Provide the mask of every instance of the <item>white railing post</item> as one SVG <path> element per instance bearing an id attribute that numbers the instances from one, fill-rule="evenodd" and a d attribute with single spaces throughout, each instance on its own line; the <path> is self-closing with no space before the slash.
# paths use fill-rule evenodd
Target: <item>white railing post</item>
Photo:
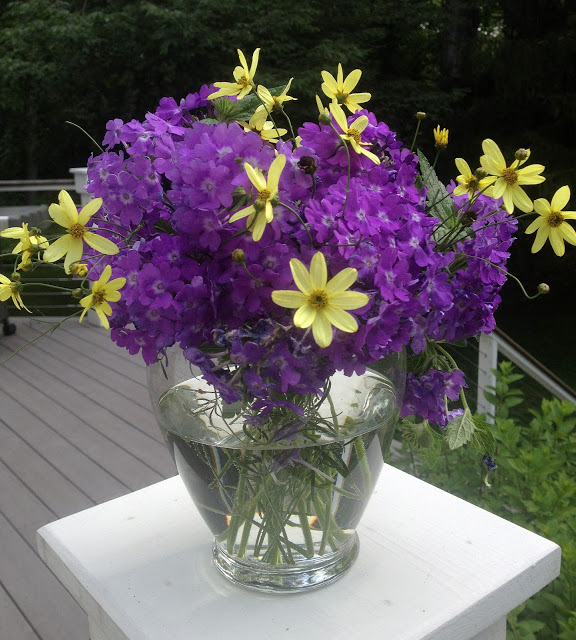
<path id="1" fill-rule="evenodd" d="M 81 199 L 81 205 L 83 206 L 87 204 L 92 198 L 92 196 L 86 192 L 84 188 L 87 182 L 87 171 L 86 167 L 78 167 L 76 168 L 70 168 L 69 171 L 74 177 L 74 190 L 80 195 Z"/>
<path id="2" fill-rule="evenodd" d="M 495 407 L 485 399 L 484 393 L 488 388 L 496 386 L 496 377 L 492 370 L 497 369 L 498 363 L 498 344 L 494 335 L 481 334 L 479 342 L 478 369 L 477 412 L 485 414 L 488 422 L 494 423 L 494 419 Z"/>

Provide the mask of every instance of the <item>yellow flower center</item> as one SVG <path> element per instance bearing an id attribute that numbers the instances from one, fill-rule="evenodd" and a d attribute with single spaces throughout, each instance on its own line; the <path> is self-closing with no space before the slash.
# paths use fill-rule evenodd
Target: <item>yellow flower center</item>
<path id="1" fill-rule="evenodd" d="M 271 195 L 271 191 L 265 188 L 258 192 L 257 200 L 259 200 L 263 202 L 266 202 L 270 199 Z"/>
<path id="2" fill-rule="evenodd" d="M 514 169 L 510 168 L 505 168 L 502 173 L 502 177 L 507 184 L 512 185 L 516 184 L 518 180 L 518 174 Z"/>
<path id="3" fill-rule="evenodd" d="M 555 228 L 560 226 L 564 223 L 564 218 L 561 212 L 551 211 L 548 216 L 547 221 L 548 226 Z"/>
<path id="4" fill-rule="evenodd" d="M 357 129 L 351 128 L 347 130 L 347 135 L 355 141 L 355 142 L 360 143 L 361 141 L 361 134 Z"/>
<path id="5" fill-rule="evenodd" d="M 238 84 L 244 88 L 250 86 L 250 82 L 248 78 L 245 76 L 243 76 L 237 81 L 237 85 Z"/>
<path id="6" fill-rule="evenodd" d="M 323 309 L 327 307 L 329 303 L 329 298 L 327 292 L 323 289 L 318 289 L 311 292 L 308 297 L 308 304 L 316 309 Z"/>
<path id="7" fill-rule="evenodd" d="M 106 299 L 105 295 L 106 291 L 101 289 L 92 293 L 92 298 L 93 306 L 98 306 L 102 304 Z"/>
<path id="8" fill-rule="evenodd" d="M 85 233 L 85 226 L 78 223 L 75 224 L 71 225 L 68 230 L 68 232 L 72 237 L 77 238 L 83 238 L 83 237 Z"/>
<path id="9" fill-rule="evenodd" d="M 336 99 L 339 105 L 340 104 L 345 104 L 348 94 L 338 91 L 340 92 L 336 93 Z"/>

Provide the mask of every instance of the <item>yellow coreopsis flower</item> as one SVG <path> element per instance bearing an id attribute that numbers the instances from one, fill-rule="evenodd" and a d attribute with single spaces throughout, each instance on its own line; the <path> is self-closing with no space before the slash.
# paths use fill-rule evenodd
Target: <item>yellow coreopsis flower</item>
<path id="1" fill-rule="evenodd" d="M 358 69 L 352 71 L 344 81 L 342 66 L 339 62 L 337 76 L 336 80 L 328 71 L 322 71 L 321 74 L 324 82 L 321 86 L 323 93 L 335 103 L 344 105 L 353 113 L 361 109 L 360 103 L 368 101 L 371 97 L 371 93 L 351 93 L 359 82 L 362 72 Z"/>
<path id="2" fill-rule="evenodd" d="M 433 130 L 434 139 L 435 141 L 435 145 L 438 150 L 444 150 L 448 145 L 448 141 L 449 133 L 448 129 L 440 129 L 440 125 L 436 125 L 438 126 Z"/>
<path id="3" fill-rule="evenodd" d="M 286 129 L 276 127 L 273 122 L 267 120 L 268 113 L 265 110 L 261 111 L 256 110 L 248 123 L 244 123 L 244 131 L 253 131 L 259 134 L 262 139 L 274 143 L 278 142 L 279 137 L 287 133 Z"/>
<path id="4" fill-rule="evenodd" d="M 247 216 L 248 218 L 246 227 L 251 231 L 254 241 L 259 241 L 263 234 L 266 224 L 273 220 L 273 206 L 272 201 L 276 196 L 278 192 L 278 186 L 280 177 L 286 162 L 286 156 L 282 154 L 276 157 L 271 164 L 269 169 L 267 178 L 266 179 L 260 169 L 252 167 L 249 163 L 243 163 L 249 179 L 258 192 L 255 203 L 237 212 L 230 218 L 230 222 L 234 222 Z"/>
<path id="5" fill-rule="evenodd" d="M 501 151 L 496 143 L 490 139 L 485 139 L 482 144 L 484 155 L 480 159 L 481 164 L 488 175 L 487 179 L 494 185 L 492 196 L 496 198 L 503 198 L 504 206 L 509 213 L 513 213 L 515 206 L 525 212 L 531 212 L 533 207 L 532 202 L 523 189 L 521 185 L 528 185 L 539 184 L 546 179 L 539 174 L 545 169 L 544 165 L 536 164 L 520 169 L 519 167 L 526 162 L 530 155 L 530 150 L 524 150 L 523 159 L 515 159 L 512 164 L 508 166 Z"/>
<path id="6" fill-rule="evenodd" d="M 493 189 L 490 185 L 492 180 L 488 178 L 479 179 L 471 170 L 467 162 L 461 158 L 456 158 L 455 163 L 460 173 L 455 180 L 460 184 L 453 190 L 454 195 L 458 196 L 467 193 L 470 199 L 477 193 L 481 192 L 491 197 Z"/>
<path id="7" fill-rule="evenodd" d="M 268 114 L 274 111 L 280 111 L 284 108 L 282 106 L 284 102 L 297 99 L 287 95 L 293 80 L 292 77 L 282 92 L 277 96 L 273 96 L 268 89 L 261 85 L 257 86 L 257 93 L 263 104 L 256 109 L 256 113 L 263 111 Z"/>
<path id="8" fill-rule="evenodd" d="M 3 302 L 11 298 L 14 304 L 17 309 L 24 309 L 29 312 L 31 311 L 24 305 L 20 293 L 23 285 L 19 282 L 13 282 L 8 278 L 2 274 L 0 274 L 0 301 Z"/>
<path id="9" fill-rule="evenodd" d="M 331 344 L 333 337 L 332 326 L 347 333 L 354 333 L 358 328 L 357 320 L 347 310 L 359 309 L 369 302 L 367 294 L 347 290 L 357 280 L 357 269 L 345 268 L 328 281 L 325 258 L 321 252 L 316 252 L 312 258 L 309 273 L 303 263 L 294 258 L 290 260 L 290 266 L 294 281 L 299 290 L 281 290 L 272 292 L 272 300 L 280 306 L 297 310 L 294 315 L 294 326 L 301 328 L 312 327 L 314 340 L 323 349 Z"/>
<path id="10" fill-rule="evenodd" d="M 22 252 L 22 259 L 17 269 L 25 269 L 31 265 L 31 257 L 40 251 L 48 248 L 49 244 L 46 238 L 35 232 L 30 232 L 28 228 L 28 223 L 23 223 L 21 227 L 11 227 L 0 231 L 0 236 L 13 239 L 18 239 L 19 241 L 12 251 L 13 255 Z"/>
<path id="11" fill-rule="evenodd" d="M 87 311 L 91 308 L 95 310 L 101 322 L 102 326 L 109 330 L 108 316 L 112 315 L 112 310 L 108 302 L 115 302 L 121 299 L 121 295 L 119 291 L 126 283 L 126 279 L 122 277 L 109 281 L 112 271 L 111 266 L 107 265 L 98 280 L 93 283 L 91 293 L 80 300 L 80 305 L 84 307 L 79 320 L 81 323 Z"/>
<path id="12" fill-rule="evenodd" d="M 254 77 L 258 64 L 260 48 L 257 48 L 253 54 L 251 66 L 249 69 L 244 53 L 239 49 L 237 50 L 240 61 L 240 66 L 236 66 L 233 73 L 235 83 L 225 82 L 215 82 L 214 84 L 219 90 L 209 95 L 207 99 L 214 99 L 227 96 L 236 96 L 239 101 L 252 91 Z"/>
<path id="13" fill-rule="evenodd" d="M 349 141 L 355 152 L 366 156 L 376 164 L 380 164 L 380 161 L 376 155 L 364 148 L 371 145 L 361 141 L 361 134 L 369 123 L 368 118 L 363 115 L 357 118 L 352 124 L 348 125 L 346 117 L 343 110 L 338 103 L 329 103 L 330 110 L 334 118 L 342 131 L 341 139 Z"/>
<path id="14" fill-rule="evenodd" d="M 113 255 L 118 253 L 119 249 L 113 242 L 88 230 L 86 226 L 89 220 L 100 208 L 102 204 L 102 198 L 93 199 L 81 209 L 80 213 L 69 194 L 63 189 L 59 195 L 59 204 L 51 204 L 49 208 L 49 215 L 56 223 L 66 229 L 67 233 L 55 241 L 44 253 L 44 262 L 55 262 L 65 255 L 64 265 L 66 273 L 70 274 L 70 266 L 81 259 L 84 247 L 84 242 L 96 251 L 106 255 Z"/>
<path id="15" fill-rule="evenodd" d="M 576 232 L 565 220 L 576 219 L 576 211 L 563 211 L 570 198 L 570 190 L 568 186 L 564 186 L 557 190 L 552 199 L 551 203 L 545 199 L 541 198 L 534 201 L 534 209 L 540 215 L 526 229 L 527 235 L 537 231 L 536 237 L 531 250 L 533 254 L 538 252 L 548 239 L 556 255 L 563 256 L 565 252 L 564 241 L 576 246 Z"/>

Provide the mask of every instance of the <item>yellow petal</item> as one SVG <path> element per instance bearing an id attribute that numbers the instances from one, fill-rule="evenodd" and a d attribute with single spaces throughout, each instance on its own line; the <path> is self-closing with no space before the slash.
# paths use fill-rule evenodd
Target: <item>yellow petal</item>
<path id="1" fill-rule="evenodd" d="M 362 73 L 360 69 L 355 69 L 348 75 L 346 79 L 343 83 L 343 92 L 347 94 L 351 93 L 358 83 L 361 77 Z"/>
<path id="2" fill-rule="evenodd" d="M 360 103 L 369 101 L 371 98 L 371 94 L 366 92 L 360 93 L 354 93 L 350 94 L 347 98 L 347 103 Z"/>
<path id="3" fill-rule="evenodd" d="M 523 189 L 517 185 L 513 185 L 510 190 L 512 194 L 514 204 L 522 211 L 528 213 L 533 211 L 533 204 L 531 199 L 527 195 Z"/>
<path id="4" fill-rule="evenodd" d="M 552 199 L 551 205 L 551 209 L 555 211 L 560 211 L 568 204 L 570 197 L 570 188 L 565 185 L 557 190 Z"/>
<path id="5" fill-rule="evenodd" d="M 109 281 L 112 271 L 111 267 L 110 265 L 106 265 L 99 278 L 95 281 L 94 286 L 95 287 L 100 287 L 104 285 Z"/>
<path id="6" fill-rule="evenodd" d="M 0 236 L 3 237 L 15 239 L 21 239 L 25 234 L 24 224 L 27 228 L 27 223 L 23 223 L 23 227 L 10 227 L 0 231 Z"/>
<path id="7" fill-rule="evenodd" d="M 249 75 L 249 70 L 247 62 L 245 56 L 242 51 L 239 48 L 237 51 L 241 65 L 242 68 L 246 75 Z"/>
<path id="8" fill-rule="evenodd" d="M 125 286 L 126 282 L 126 278 L 120 277 L 108 282 L 106 286 L 107 291 L 116 289 L 117 290 Z"/>
<path id="9" fill-rule="evenodd" d="M 249 206 L 234 213 L 229 220 L 230 223 L 234 222 L 238 220 L 251 215 L 255 213 L 254 205 Z"/>
<path id="10" fill-rule="evenodd" d="M 568 223 L 564 223 L 558 228 L 560 233 L 566 241 L 573 245 L 576 245 L 576 233 L 572 227 Z"/>
<path id="11" fill-rule="evenodd" d="M 318 314 L 317 309 L 307 304 L 299 308 L 298 308 L 294 315 L 294 325 L 299 328 L 308 328 L 315 320 Z"/>
<path id="12" fill-rule="evenodd" d="M 346 268 L 341 271 L 328 282 L 325 288 L 331 299 L 335 295 L 343 292 L 351 286 L 356 281 L 358 272 L 353 268 Z"/>
<path id="13" fill-rule="evenodd" d="M 54 262 L 58 260 L 69 251 L 72 245 L 73 239 L 69 234 L 66 234 L 59 238 L 52 244 L 49 247 L 43 254 L 43 260 L 46 262 Z"/>
<path id="14" fill-rule="evenodd" d="M 540 216 L 539 217 L 532 221 L 528 227 L 525 232 L 526 234 L 530 234 L 534 232 L 542 227 L 546 224 L 546 220 L 544 217 Z"/>
<path id="15" fill-rule="evenodd" d="M 358 118 L 351 124 L 349 128 L 352 129 L 356 129 L 358 132 L 362 133 L 368 124 L 368 118 L 363 115 Z"/>
<path id="16" fill-rule="evenodd" d="M 260 169 L 252 167 L 249 163 L 245 162 L 244 167 L 250 181 L 258 191 L 262 191 L 267 187 L 265 179 Z"/>
<path id="17" fill-rule="evenodd" d="M 256 71 L 259 59 L 260 48 L 257 48 L 253 53 L 252 62 L 249 74 L 249 79 L 252 81 Z"/>
<path id="18" fill-rule="evenodd" d="M 110 240 L 92 232 L 85 232 L 84 239 L 88 245 L 100 253 L 107 255 L 116 255 L 119 251 L 118 246 Z"/>
<path id="19" fill-rule="evenodd" d="M 482 143 L 482 148 L 484 153 L 488 158 L 489 164 L 495 168 L 495 171 L 487 171 L 490 173 L 500 173 L 506 166 L 506 162 L 500 149 L 494 141 L 490 139 L 485 139 Z M 483 162 L 481 166 L 485 166 Z"/>
<path id="20" fill-rule="evenodd" d="M 331 344 L 333 335 L 332 332 L 332 326 L 326 317 L 324 313 L 320 312 L 316 316 L 312 325 L 313 336 L 316 342 L 320 347 L 325 348 Z"/>
<path id="21" fill-rule="evenodd" d="M 105 329 L 110 329 L 108 319 L 103 311 L 100 307 L 96 307 L 94 308 L 99 318 L 102 325 Z"/>
<path id="22" fill-rule="evenodd" d="M 531 250 L 532 253 L 536 253 L 543 247 L 545 243 L 548 238 L 548 234 L 549 228 L 543 226 L 539 228 Z"/>
<path id="23" fill-rule="evenodd" d="M 550 228 L 549 234 L 550 242 L 554 251 L 559 257 L 563 256 L 565 252 L 565 248 L 563 239 L 560 233 L 558 228 Z"/>
<path id="24" fill-rule="evenodd" d="M 349 310 L 356 309 L 363 307 L 369 302 L 369 297 L 364 293 L 352 291 L 343 291 L 329 296 L 329 305 L 337 308 Z"/>
<path id="25" fill-rule="evenodd" d="M 339 63 L 338 66 L 336 82 L 339 89 L 343 86 L 343 71 L 341 63 Z"/>
<path id="26" fill-rule="evenodd" d="M 363 147 L 360 148 L 360 153 L 364 155 L 377 165 L 380 165 L 380 159 L 373 153 L 369 151 Z"/>
<path id="27" fill-rule="evenodd" d="M 290 266 L 293 278 L 296 285 L 304 294 L 309 295 L 313 288 L 311 282 L 310 274 L 302 262 L 295 258 L 290 259 Z"/>
<path id="28" fill-rule="evenodd" d="M 289 290 L 272 291 L 272 299 L 275 304 L 287 308 L 296 309 L 306 304 L 308 298 L 302 292 Z"/>
<path id="29" fill-rule="evenodd" d="M 469 181 L 472 176 L 472 173 L 468 164 L 464 159 L 460 158 L 456 158 L 455 161 L 458 170 L 464 179 L 465 181 Z"/>
<path id="30" fill-rule="evenodd" d="M 49 207 L 49 214 L 52 219 L 60 226 L 64 228 L 68 229 L 72 224 L 60 205 L 52 203 Z"/>
<path id="31" fill-rule="evenodd" d="M 76 206 L 68 192 L 64 190 L 61 190 L 58 197 L 59 203 L 64 214 L 72 225 L 78 223 L 78 211 Z"/>
<path id="32" fill-rule="evenodd" d="M 78 219 L 79 224 L 86 225 L 89 219 L 101 208 L 102 204 L 102 198 L 95 198 L 86 204 L 82 209 L 79 214 Z"/>
<path id="33" fill-rule="evenodd" d="M 286 156 L 283 154 L 279 154 L 274 160 L 269 168 L 267 184 L 268 188 L 273 194 L 277 193 L 278 189 L 279 180 L 286 163 Z"/>
<path id="34" fill-rule="evenodd" d="M 325 259 L 321 252 L 316 252 L 311 260 L 310 271 L 310 281 L 312 289 L 324 289 L 327 281 L 327 269 Z"/>
<path id="35" fill-rule="evenodd" d="M 252 228 L 252 236 L 254 241 L 257 242 L 261 239 L 266 226 L 266 216 L 262 214 L 264 212 L 260 212 L 256 215 L 254 224 Z"/>
<path id="36" fill-rule="evenodd" d="M 70 275 L 70 268 L 73 263 L 81 260 L 83 251 L 83 242 L 81 238 L 71 238 L 70 248 L 68 250 L 66 254 L 64 264 L 65 272 Z"/>
<path id="37" fill-rule="evenodd" d="M 550 204 L 547 200 L 543 198 L 538 198 L 540 199 L 535 200 L 533 204 L 535 211 L 542 216 L 546 216 L 550 213 L 551 209 Z"/>
<path id="38" fill-rule="evenodd" d="M 351 333 L 357 331 L 358 327 L 357 322 L 353 316 L 343 309 L 332 307 L 326 307 L 323 312 L 329 322 L 337 328 L 344 332 Z"/>
<path id="39" fill-rule="evenodd" d="M 343 132 L 348 132 L 348 127 L 346 117 L 341 107 L 336 103 L 330 103 L 329 108 L 334 118 L 342 131 Z"/>

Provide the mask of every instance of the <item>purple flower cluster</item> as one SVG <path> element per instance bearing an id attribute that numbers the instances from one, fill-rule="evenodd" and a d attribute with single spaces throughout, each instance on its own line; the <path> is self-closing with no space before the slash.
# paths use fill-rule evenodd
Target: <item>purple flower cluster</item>
<path id="1" fill-rule="evenodd" d="M 103 199 L 100 226 L 121 247 L 118 255 L 105 258 L 116 276 L 128 280 L 111 321 L 113 340 L 133 353 L 141 352 L 147 364 L 157 361 L 167 347 L 176 344 L 230 402 L 247 395 L 263 407 L 277 402 L 282 393 L 318 393 L 326 379 L 337 370 L 359 374 L 386 354 L 409 347 L 416 353 L 424 350 L 427 340 L 455 340 L 491 330 L 504 275 L 494 264 L 504 268 L 515 228 L 492 198 L 480 197 L 468 211 L 463 199 L 453 198 L 471 220 L 470 232 L 451 251 L 439 252 L 433 233 L 438 221 L 426 213 L 425 192 L 417 187 L 417 157 L 406 150 L 386 125 L 364 110 L 370 122 L 361 137 L 381 161 L 379 165 L 350 150 L 350 161 L 338 135 L 329 125 L 306 123 L 299 129 L 300 143 L 280 141 L 275 147 L 236 123 L 214 123 L 207 96 L 212 88 L 206 87 L 177 103 L 164 97 L 155 113 L 148 113 L 143 122 L 114 120 L 108 123 L 103 152 L 88 163 L 89 192 Z M 290 270 L 290 259 L 297 258 L 307 266 L 317 250 L 325 256 L 330 278 L 348 266 L 358 269 L 358 279 L 351 289 L 368 294 L 369 304 L 355 312 L 359 328 L 352 334 L 337 332 L 329 348 L 320 348 L 309 333 L 294 326 L 291 311 L 276 305 L 270 296 L 273 290 L 295 289 Z M 266 173 L 277 152 L 286 156 L 273 218 L 257 243 L 246 230 L 246 220 L 229 221 L 235 211 L 253 203 L 256 195 L 244 167 L 244 162 Z M 404 412 L 419 413 L 438 423 L 446 423 L 438 390 L 450 398 L 465 383 L 462 373 L 431 372 L 412 378 Z"/>
<path id="2" fill-rule="evenodd" d="M 417 374 L 409 372 L 407 376 L 406 393 L 401 413 L 402 418 L 417 414 L 433 423 L 444 427 L 455 415 L 446 411 L 446 398 L 457 402 L 461 388 L 466 387 L 464 373 L 459 370 L 447 372 L 432 369 L 425 373 Z"/>

